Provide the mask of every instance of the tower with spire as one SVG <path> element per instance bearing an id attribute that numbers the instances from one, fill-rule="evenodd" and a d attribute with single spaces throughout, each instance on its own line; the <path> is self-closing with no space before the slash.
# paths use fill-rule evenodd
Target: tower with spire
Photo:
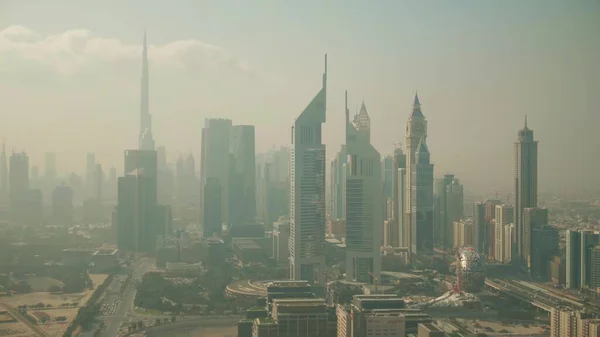
<path id="1" fill-rule="evenodd" d="M 412 190 L 414 177 L 413 176 L 414 166 L 416 163 L 417 148 L 422 139 L 427 139 L 427 121 L 422 113 L 420 101 L 417 93 L 415 93 L 413 108 L 410 116 L 405 125 L 406 169 L 406 179 L 405 208 L 404 231 L 405 229 L 404 237 L 408 239 L 407 245 L 409 249 L 409 255 L 411 262 L 413 250 L 412 247 L 416 245 L 413 239 L 416 234 L 412 233 L 413 229 L 412 209 L 413 205 L 414 191 Z"/>
<path id="2" fill-rule="evenodd" d="M 347 91 L 345 97 L 347 166 L 345 183 L 346 235 L 346 279 L 350 281 L 372 283 L 381 275 L 381 258 L 380 249 L 382 238 L 383 210 L 383 194 L 381 180 L 381 155 L 370 142 L 370 118 L 363 101 L 360 111 L 355 117 L 352 124 L 349 119 L 349 112 L 347 106 Z"/>
<path id="3" fill-rule="evenodd" d="M 149 76 L 148 61 L 147 38 L 146 32 L 144 32 L 142 59 L 141 93 L 140 100 L 140 122 L 139 145 L 139 150 L 155 150 L 155 144 L 152 132 L 151 116 L 149 110 Z"/>
<path id="4" fill-rule="evenodd" d="M 525 115 L 524 128 L 518 132 L 518 138 L 515 144 L 515 201 L 515 219 L 517 250 L 519 261 L 523 267 L 528 265 L 526 249 L 530 246 L 531 234 L 531 228 L 527 228 L 524 224 L 524 210 L 527 208 L 533 208 L 537 207 L 538 171 L 538 141 L 534 140 L 533 130 L 528 128 L 527 119 Z"/>
<path id="5" fill-rule="evenodd" d="M 295 120 L 291 129 L 292 148 L 290 162 L 290 237 L 289 241 L 290 263 L 290 280 L 303 280 L 324 285 L 326 269 L 325 258 L 326 200 L 325 167 L 326 159 L 325 146 L 322 139 L 322 125 L 326 120 L 327 59 L 325 54 L 325 70 L 322 77 L 322 87 L 312 100 Z"/>

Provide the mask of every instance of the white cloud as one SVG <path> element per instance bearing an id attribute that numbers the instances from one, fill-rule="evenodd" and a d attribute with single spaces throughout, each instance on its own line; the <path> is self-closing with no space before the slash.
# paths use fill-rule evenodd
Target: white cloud
<path id="1" fill-rule="evenodd" d="M 91 31 L 80 29 L 68 30 L 58 34 L 50 35 L 44 35 L 22 26 L 12 25 L 0 31 L 0 60 L 28 61 L 51 67 L 61 73 L 73 73 L 84 68 L 107 64 L 120 63 L 140 62 L 142 48 L 141 44 L 128 44 L 116 38 L 111 38 L 95 35 Z M 221 47 L 196 40 L 190 39 L 175 41 L 160 45 L 149 44 L 148 49 L 149 57 L 152 67 L 172 67 L 187 70 L 195 70 L 199 68 L 208 68 L 244 71 L 250 71 L 247 63 Z"/>

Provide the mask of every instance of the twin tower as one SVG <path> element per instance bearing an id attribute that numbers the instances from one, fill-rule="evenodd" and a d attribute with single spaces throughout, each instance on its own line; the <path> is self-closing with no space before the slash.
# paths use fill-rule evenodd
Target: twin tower
<path id="1" fill-rule="evenodd" d="M 332 205 L 336 204 L 346 223 L 346 280 L 373 283 L 379 279 L 381 271 L 381 253 L 384 210 L 381 157 L 370 141 L 371 127 L 370 118 L 364 103 L 351 122 L 346 93 L 345 122 L 345 143 L 337 157 L 338 169 L 332 169 L 332 181 L 338 185 L 332 188 Z M 322 125 L 326 120 L 327 58 L 325 55 L 325 71 L 322 78 L 322 88 L 296 119 L 291 129 L 292 147 L 290 169 L 290 278 L 322 284 L 326 282 L 325 247 L 325 238 L 327 214 L 326 207 L 326 153 L 322 138 Z M 414 258 L 418 252 L 433 249 L 433 168 L 426 142 L 427 132 L 427 122 L 421 110 L 419 99 L 415 96 L 413 110 L 406 124 L 406 161 L 395 170 L 397 196 L 394 201 L 395 218 L 393 224 L 400 248 L 405 250 L 409 258 Z"/>

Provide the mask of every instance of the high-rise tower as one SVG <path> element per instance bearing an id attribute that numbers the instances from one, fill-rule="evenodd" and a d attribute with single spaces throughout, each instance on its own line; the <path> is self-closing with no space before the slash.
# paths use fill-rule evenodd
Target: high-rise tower
<path id="1" fill-rule="evenodd" d="M 520 263 L 524 266 L 526 263 L 526 239 L 531 237 L 530 233 L 525 233 L 526 228 L 524 227 L 523 214 L 525 208 L 533 208 L 537 207 L 537 175 L 538 171 L 537 164 L 537 148 L 538 142 L 534 140 L 533 131 L 528 128 L 527 123 L 527 117 L 525 117 L 525 126 L 518 134 L 518 139 L 515 145 L 515 213 L 516 237 L 517 252 Z"/>
<path id="2" fill-rule="evenodd" d="M 412 192 L 413 166 L 416 162 L 416 155 L 417 147 L 421 139 L 427 137 L 427 122 L 421 110 L 421 105 L 417 94 L 415 94 L 412 113 L 406 123 L 405 132 L 406 138 L 405 142 L 406 150 L 406 189 L 405 200 L 406 204 L 405 211 L 405 220 L 404 222 L 409 232 L 406 236 L 409 241 L 411 241 L 415 234 L 411 233 L 412 229 L 412 203 L 413 194 Z M 406 242 L 410 251 L 415 243 L 411 242 Z"/>
<path id="3" fill-rule="evenodd" d="M 140 109 L 140 123 L 139 146 L 139 150 L 155 150 L 155 144 L 151 129 L 151 116 L 149 110 L 149 80 L 148 57 L 146 32 L 144 34 L 142 58 L 142 67 L 141 86 Z"/>
<path id="4" fill-rule="evenodd" d="M 229 224 L 229 190 L 230 166 L 231 162 L 230 153 L 230 138 L 232 127 L 232 121 L 228 119 L 206 119 L 204 128 L 202 130 L 202 137 L 200 167 L 201 181 L 201 219 L 205 218 L 204 212 L 210 210 L 205 210 L 205 203 L 204 198 L 214 198 L 209 194 L 216 190 L 215 186 L 219 186 L 221 190 L 220 194 L 221 198 L 221 219 L 224 224 Z M 205 189 L 209 178 L 217 178 L 218 184 L 213 181 L 209 190 Z"/>
<path id="5" fill-rule="evenodd" d="M 326 163 L 325 148 L 322 139 L 322 125 L 326 120 L 327 55 L 325 55 L 325 71 L 322 77 L 322 88 L 299 116 L 295 120 L 291 130 L 292 147 L 290 161 L 290 239 L 289 243 L 290 257 L 290 278 L 294 280 L 303 280 L 324 284 L 326 271 L 324 246 L 326 221 L 325 170 Z"/>
<path id="6" fill-rule="evenodd" d="M 434 247 L 433 242 L 434 237 L 433 220 L 433 174 L 434 168 L 430 161 L 430 154 L 426 142 L 426 138 L 422 137 L 416 150 L 414 164 L 412 164 L 411 171 L 412 176 L 411 181 L 411 214 L 411 244 L 410 249 L 412 254 L 417 254 L 422 252 L 431 253 Z"/>
<path id="7" fill-rule="evenodd" d="M 381 272 L 381 256 L 380 251 L 382 222 L 382 211 L 381 158 L 379 153 L 370 142 L 370 121 L 364 101 L 359 112 L 354 119 L 354 123 L 350 122 L 347 104 L 347 91 L 346 93 L 346 150 L 348 157 L 346 183 L 346 279 L 350 281 L 373 283 L 379 276 Z"/>
<path id="8" fill-rule="evenodd" d="M 8 163 L 8 159 L 6 155 L 6 150 L 4 142 L 2 146 L 2 151 L 0 154 L 0 199 L 6 198 L 8 196 L 9 186 L 9 182 L 8 175 L 9 177 Z"/>

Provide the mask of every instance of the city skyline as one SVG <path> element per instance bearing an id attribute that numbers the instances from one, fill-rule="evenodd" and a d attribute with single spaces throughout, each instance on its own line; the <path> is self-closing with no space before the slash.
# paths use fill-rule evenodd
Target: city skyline
<path id="1" fill-rule="evenodd" d="M 108 13 L 102 5 L 87 26 L 81 8 L 73 6 L 60 24 L 50 24 L 29 14 L 27 5 L 11 4 L 7 25 L 0 25 L 0 51 L 5 67 L 1 67 L 0 92 L 8 93 L 0 101 L 0 107 L 7 112 L 12 123 L 0 126 L 0 135 L 6 139 L 9 148 L 24 149 L 31 158 L 31 165 L 42 167 L 45 152 L 56 152 L 58 172 L 83 170 L 85 153 L 94 152 L 104 167 L 122 167 L 120 149 L 137 147 L 137 135 L 130 133 L 139 120 L 139 69 L 144 27 L 148 28 L 153 132 L 158 144 L 166 146 L 170 161 L 174 161 L 178 154 L 192 152 L 199 159 L 201 121 L 206 118 L 228 118 L 240 123 L 255 125 L 257 153 L 289 143 L 288 127 L 314 86 L 311 74 L 318 71 L 318 55 L 328 51 L 333 75 L 328 110 L 342 109 L 343 87 L 368 100 L 374 120 L 373 144 L 384 156 L 393 153 L 394 144 L 403 139 L 399 132 L 410 110 L 410 102 L 417 88 L 432 123 L 428 145 L 436 157 L 436 178 L 451 172 L 461 177 L 467 191 L 488 193 L 498 190 L 504 195 L 512 193 L 512 131 L 521 125 L 526 113 L 544 147 L 539 166 L 557 168 L 540 172 L 540 192 L 594 188 L 594 169 L 597 158 L 581 156 L 600 146 L 595 139 L 583 139 L 598 118 L 593 112 L 598 100 L 590 91 L 598 77 L 591 61 L 600 53 L 600 45 L 587 34 L 599 23 L 590 20 L 599 9 L 595 3 L 584 3 L 565 12 L 564 5 L 552 1 L 542 10 L 530 4 L 511 6 L 463 4 L 471 6 L 472 13 L 455 13 L 442 18 L 441 24 L 467 18 L 482 25 L 481 33 L 467 33 L 461 25 L 435 35 L 423 27 L 439 16 L 430 5 L 384 5 L 372 9 L 365 19 L 368 24 L 385 9 L 400 17 L 413 16 L 404 24 L 417 30 L 400 34 L 401 45 L 413 43 L 417 50 L 385 49 L 374 40 L 366 39 L 370 47 L 350 58 L 343 52 L 348 47 L 347 38 L 337 30 L 328 31 L 330 38 L 320 38 L 310 51 L 314 56 L 300 60 L 278 49 L 270 56 L 256 50 L 266 42 L 257 37 L 255 48 L 232 37 L 228 31 L 219 37 L 209 30 L 194 30 L 187 33 L 176 32 L 150 19 L 153 14 L 144 12 L 147 19 L 109 28 L 99 20 Z M 343 140 L 342 119 L 336 115 L 324 127 L 324 141 L 330 149 L 326 158 L 332 159 Z M 511 29 L 500 28 L 500 21 L 483 22 L 491 13 L 518 14 Z M 553 13 L 565 13 L 564 27 L 546 27 Z M 276 13 L 291 15 L 285 8 L 273 8 L 265 14 L 277 24 Z M 569 70 L 560 79 L 544 69 L 562 66 Z M 483 51 L 484 34 L 495 34 L 496 44 Z M 481 161 L 476 153 L 494 153 L 495 161 Z M 578 174 L 567 176 L 560 174 L 577 162 Z M 448 56 L 443 58 L 419 57 L 433 51 Z M 73 52 L 73 58 L 56 51 L 59 45 Z M 373 28 L 360 34 L 372 39 L 377 30 Z M 212 4 L 207 12 L 215 14 L 224 9 Z M 34 142 L 31 132 L 45 138 L 45 142 Z M 365 5 L 351 4 L 345 11 L 357 10 Z M 241 96 L 237 104 L 227 99 L 230 95 Z M 282 31 L 296 31 L 295 26 L 283 25 Z M 578 58 L 577 64 L 566 62 L 573 54 Z M 41 81 L 34 82 L 28 77 L 34 73 Z M 558 40 L 564 45 L 559 49 L 551 44 Z M 526 47 L 535 40 L 536 51 Z M 82 111 L 94 118 L 81 119 Z M 43 61 L 31 53 L 48 56 Z M 27 95 L 36 95 L 37 100 L 26 100 Z M 316 34 L 310 28 L 303 37 Z M 375 65 L 368 57 L 381 59 Z M 454 44 L 444 43 L 443 38 L 449 38 Z M 284 41 L 288 45 L 297 34 Z M 102 138 L 109 129 L 111 137 Z M 318 24 L 326 20 L 320 14 Z M 49 113 L 39 114 L 49 106 Z M 298 67 L 287 67 L 293 61 Z M 514 34 L 520 30 L 528 34 Z"/>

